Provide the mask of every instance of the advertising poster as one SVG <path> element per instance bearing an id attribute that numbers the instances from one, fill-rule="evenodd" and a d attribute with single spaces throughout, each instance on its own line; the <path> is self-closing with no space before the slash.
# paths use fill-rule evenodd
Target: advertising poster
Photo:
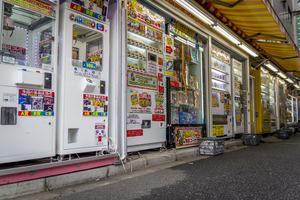
<path id="1" fill-rule="evenodd" d="M 128 94 L 129 100 L 128 98 L 129 104 L 129 113 L 137 113 L 152 114 L 152 96 L 153 94 L 149 92 L 144 92 L 136 90 L 129 89 Z"/>
<path id="2" fill-rule="evenodd" d="M 155 96 L 155 104 L 154 113 L 157 114 L 164 114 L 164 95 L 162 95 L 158 93 L 156 93 Z"/>
<path id="3" fill-rule="evenodd" d="M 215 92 L 212 92 L 212 107 L 219 107 L 220 106 L 219 103 L 220 102 L 219 93 Z"/>
<path id="4" fill-rule="evenodd" d="M 128 114 L 127 117 L 127 128 L 130 129 L 139 129 L 141 127 L 142 123 L 142 121 L 139 115 L 140 114 Z"/>
<path id="5" fill-rule="evenodd" d="M 106 96 L 90 94 L 83 94 L 83 115 L 86 116 L 107 116 L 108 114 L 108 97 Z"/>
<path id="6" fill-rule="evenodd" d="M 140 73 L 128 70 L 128 86 L 133 87 L 152 90 L 157 90 L 157 76 L 153 76 Z"/>
<path id="7" fill-rule="evenodd" d="M 224 134 L 224 126 L 222 125 L 213 125 L 213 136 L 223 136 Z"/>
<path id="8" fill-rule="evenodd" d="M 19 96 L 18 100 L 19 108 L 18 116 L 54 116 L 54 100 L 55 96 L 54 92 L 45 91 L 41 90 L 29 89 L 19 89 Z"/>
<path id="9" fill-rule="evenodd" d="M 165 66 L 165 75 L 172 76 L 174 76 L 174 40 L 172 36 L 168 35 L 166 35 L 165 38 L 165 61 L 166 59 Z"/>
<path id="10" fill-rule="evenodd" d="M 178 148 L 186 146 L 195 146 L 199 144 L 199 141 L 202 137 L 202 132 L 201 127 L 176 127 L 174 130 L 174 131 L 176 138 L 176 148 Z"/>

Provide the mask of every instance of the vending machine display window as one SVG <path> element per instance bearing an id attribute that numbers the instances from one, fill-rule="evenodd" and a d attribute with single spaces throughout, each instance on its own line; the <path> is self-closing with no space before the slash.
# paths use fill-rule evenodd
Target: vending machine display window
<path id="1" fill-rule="evenodd" d="M 242 92 L 243 88 L 243 72 L 242 68 L 243 66 L 242 62 L 236 61 L 238 60 L 233 59 L 232 62 L 233 68 L 234 82 L 233 86 L 234 90 L 234 103 L 235 113 L 234 117 L 235 129 L 235 133 L 243 133 L 244 129 L 244 122 L 243 103 L 243 96 Z"/>
<path id="2" fill-rule="evenodd" d="M 204 55 L 203 44 L 195 32 L 191 30 L 181 23 L 176 22 L 168 25 L 169 34 L 166 37 L 165 48 L 166 70 L 165 72 L 168 76 L 168 116 L 169 114 L 168 121 L 170 129 L 170 141 L 173 142 L 176 148 L 198 145 L 199 144 L 199 140 L 203 135 L 204 120 L 203 97 L 203 57 Z"/>
<path id="3" fill-rule="evenodd" d="M 275 77 L 274 77 L 270 75 L 270 86 L 269 90 L 270 96 L 270 114 L 271 130 L 272 132 L 276 131 L 277 127 L 276 126 L 276 100 L 275 95 L 276 97 L 275 88 Z"/>
<path id="4" fill-rule="evenodd" d="M 262 110 L 263 128 L 263 132 L 268 132 L 271 130 L 270 113 L 270 90 L 269 75 L 268 71 L 263 68 L 261 68 L 261 90 Z"/>
<path id="5" fill-rule="evenodd" d="M 217 46 L 213 44 L 211 54 L 212 65 L 211 68 L 211 84 L 212 90 L 211 94 L 212 108 L 212 118 L 213 120 L 212 135 L 217 137 L 222 136 L 231 136 L 233 132 L 232 127 L 233 129 L 232 114 L 232 103 L 231 80 L 231 71 L 232 69 L 231 56 L 228 52 Z M 237 96 L 241 94 L 239 90 L 235 92 Z M 239 79 L 237 75 L 237 83 L 239 83 Z M 241 72 L 238 72 L 238 75 L 240 75 Z"/>
<path id="6" fill-rule="evenodd" d="M 1 38 L 2 36 L 2 62 L 6 63 L 38 68 L 49 69 L 53 68 L 52 64 L 53 46 L 52 48 L 53 36 L 53 31 L 54 19 L 18 6 L 7 3 L 3 3 L 3 7 L 4 11 L 2 17 L 3 24 Z"/>
<path id="7" fill-rule="evenodd" d="M 102 67 L 103 49 L 102 51 L 103 38 L 101 33 L 96 31 L 91 30 L 78 25 L 73 25 L 73 32 L 72 55 L 72 63 L 73 67 L 82 68 L 84 69 L 83 72 L 87 70 L 92 70 L 101 71 Z"/>
<path id="8" fill-rule="evenodd" d="M 175 38 L 174 45 L 174 76 L 171 77 L 171 114 L 172 124 L 203 124 L 204 120 L 202 106 L 203 101 L 202 100 L 201 80 L 202 74 L 201 51 L 194 46 L 190 46 Z"/>

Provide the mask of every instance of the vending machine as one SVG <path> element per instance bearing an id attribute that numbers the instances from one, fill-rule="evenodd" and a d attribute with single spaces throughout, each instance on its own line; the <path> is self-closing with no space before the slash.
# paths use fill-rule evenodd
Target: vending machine
<path id="1" fill-rule="evenodd" d="M 203 76 L 204 60 L 204 44 L 200 37 L 198 37 L 198 33 L 193 31 L 183 24 L 178 22 L 173 22 L 168 24 L 168 32 L 165 50 L 167 65 L 165 73 L 168 75 L 167 82 L 167 131 L 168 145 L 171 147 L 181 148 L 199 145 L 199 141 L 204 135 L 205 120 L 204 115 L 204 92 Z"/>
<path id="2" fill-rule="evenodd" d="M 0 7 L 0 82 L 0 163 L 5 163 L 50 157 L 55 155 L 55 128 L 56 106 L 57 54 L 58 9 L 56 1 L 27 0 L 0 0 Z"/>
<path id="3" fill-rule="evenodd" d="M 162 147 L 166 141 L 165 110 L 165 90 L 163 70 L 164 64 L 164 45 L 165 18 L 136 1 L 128 0 L 127 33 L 127 55 L 126 59 L 127 67 L 127 148 L 128 152 Z"/>
<path id="4" fill-rule="evenodd" d="M 244 109 L 244 105 L 243 107 L 245 97 L 243 88 L 243 63 L 235 59 L 232 59 L 233 77 L 233 81 L 234 101 L 234 107 L 233 105 L 234 113 L 234 133 L 236 134 L 240 134 L 244 133 L 245 129 L 245 122 Z"/>
<path id="5" fill-rule="evenodd" d="M 59 82 L 58 87 L 59 91 L 58 98 L 59 102 L 58 107 L 58 111 L 60 114 L 58 118 L 58 138 L 57 153 L 60 155 L 88 152 L 103 152 L 108 150 L 109 136 L 108 128 L 109 122 L 109 69 L 109 42 L 110 24 L 106 17 L 108 4 L 108 0 L 98 1 L 97 2 L 86 0 L 74 0 L 63 3 L 61 6 L 60 27 L 60 37 Z"/>
<path id="6" fill-rule="evenodd" d="M 211 94 L 212 116 L 213 121 L 212 132 L 212 136 L 227 136 L 229 137 L 233 135 L 232 107 L 232 93 L 231 82 L 232 84 L 231 75 L 232 75 L 231 68 L 232 70 L 231 56 L 228 52 L 214 45 L 212 47 L 211 56 L 212 54 L 211 78 L 212 84 L 211 82 L 212 90 Z"/>

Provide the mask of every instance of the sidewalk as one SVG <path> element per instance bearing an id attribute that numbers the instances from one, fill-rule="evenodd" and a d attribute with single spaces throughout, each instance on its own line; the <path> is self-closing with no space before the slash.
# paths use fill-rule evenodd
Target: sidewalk
<path id="1" fill-rule="evenodd" d="M 178 162 L 180 164 L 197 160 L 204 159 L 208 158 L 208 156 L 200 156 L 197 147 L 193 147 L 191 148 L 181 149 L 177 150 L 173 149 L 161 151 L 149 151 L 128 157 L 126 163 L 120 163 L 120 165 L 114 165 L 82 171 L 79 172 L 50 177 L 29 181 L 6 185 L 0 186 L 0 200 L 4 199 L 17 197 L 25 195 L 48 191 L 70 186 L 107 179 L 111 177 L 123 175 L 161 165 Z M 242 140 L 229 140 L 225 142 L 225 152 L 227 152 L 241 149 L 246 147 L 242 145 Z"/>

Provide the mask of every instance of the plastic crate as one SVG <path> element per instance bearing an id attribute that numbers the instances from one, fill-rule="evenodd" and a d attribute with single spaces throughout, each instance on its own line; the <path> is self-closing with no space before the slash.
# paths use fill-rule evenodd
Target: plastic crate
<path id="1" fill-rule="evenodd" d="M 248 145 L 254 146 L 259 145 L 261 137 L 259 135 L 253 134 L 244 134 L 242 137 L 243 141 L 243 144 Z"/>
<path id="2" fill-rule="evenodd" d="M 208 155 L 213 156 L 221 154 L 225 153 L 224 152 L 224 139 L 220 138 L 202 138 L 201 140 L 200 138 L 199 151 L 200 155 Z"/>

